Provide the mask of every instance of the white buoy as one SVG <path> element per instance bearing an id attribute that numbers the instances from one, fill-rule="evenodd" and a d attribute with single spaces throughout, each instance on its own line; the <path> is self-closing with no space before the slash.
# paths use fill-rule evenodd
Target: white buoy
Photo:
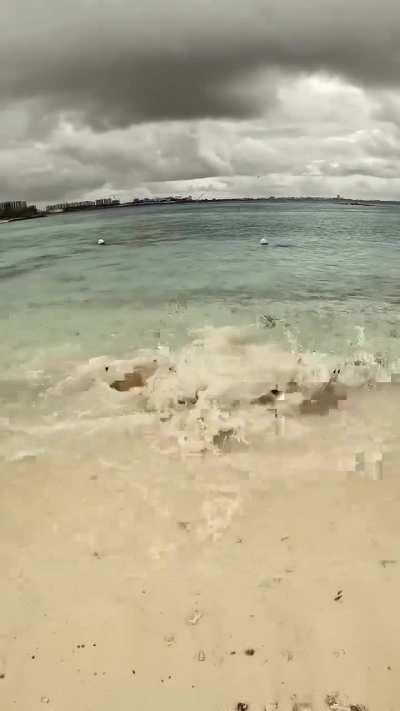
<path id="1" fill-rule="evenodd" d="M 100 245 L 105 245 L 105 240 L 101 238 L 99 240 L 98 238 L 97 244 Z"/>
<path id="2" fill-rule="evenodd" d="M 260 245 L 268 245 L 268 240 L 267 242 L 266 238 L 262 238 L 260 241 Z"/>

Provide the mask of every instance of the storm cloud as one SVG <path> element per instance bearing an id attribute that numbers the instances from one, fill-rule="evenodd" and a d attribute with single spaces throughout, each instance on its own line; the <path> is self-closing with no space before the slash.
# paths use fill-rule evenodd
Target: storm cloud
<path id="1" fill-rule="evenodd" d="M 171 181 L 199 191 L 203 186 L 196 181 L 224 178 L 223 182 L 211 182 L 217 195 L 222 186 L 235 193 L 235 176 L 270 176 L 270 180 L 249 185 L 250 193 L 281 186 L 301 188 L 314 180 L 321 194 L 337 186 L 337 178 L 355 175 L 354 188 L 361 190 L 360 178 L 377 178 L 376 190 L 392 194 L 398 165 L 400 105 L 400 5 L 393 0 L 353 0 L 352 4 L 341 0 L 249 0 L 240 4 L 225 0 L 140 0 L 134 3 L 129 0 L 38 0 L 16 0 L 1 9 L 3 33 L 0 49 L 0 193 L 9 196 L 24 189 L 28 199 L 43 200 L 100 190 L 135 192 L 168 188 Z"/>
<path id="2" fill-rule="evenodd" d="M 400 6 L 393 0 L 377 1 L 308 0 L 253 0 L 233 5 L 231 1 L 155 0 L 133 3 L 129 0 L 50 2 L 33 3 L 29 0 L 15 0 L 7 18 L 6 12 L 7 41 L 0 48 L 0 95 L 7 100 L 39 97 L 51 107 L 81 112 L 88 123 L 99 128 L 128 125 L 136 121 L 231 117 L 251 117 L 260 113 L 270 98 L 263 93 L 249 89 L 263 71 L 309 72 L 320 71 L 341 75 L 366 85 L 385 86 L 398 85 L 399 79 Z"/>

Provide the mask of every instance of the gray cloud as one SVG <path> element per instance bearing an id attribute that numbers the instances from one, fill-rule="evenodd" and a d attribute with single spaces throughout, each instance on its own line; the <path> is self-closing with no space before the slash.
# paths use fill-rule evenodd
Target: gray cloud
<path id="1" fill-rule="evenodd" d="M 385 0 L 379 4 L 374 0 L 332 0 L 328 3 L 315 0 L 250 0 L 234 8 L 230 0 L 169 0 L 150 0 L 134 3 L 129 0 L 102 2 L 52 0 L 33 3 L 29 0 L 14 0 L 13 7 L 3 10 L 2 23 L 8 27 L 7 40 L 0 48 L 0 94 L 2 101 L 40 97 L 50 110 L 73 110 L 82 114 L 84 120 L 99 130 L 115 126 L 126 126 L 137 121 L 229 117 L 241 118 L 259 115 L 275 98 L 274 81 L 266 93 L 254 90 L 263 71 L 307 72 L 322 71 L 340 74 L 362 84 L 391 86 L 399 83 L 400 6 L 396 0 Z"/>
<path id="2" fill-rule="evenodd" d="M 58 159 L 49 153 L 40 155 L 38 151 L 27 148 L 23 148 L 10 154 L 0 151 L 1 170 L 0 175 L 0 199 L 24 199 L 33 203 L 45 203 L 53 200 L 57 200 L 66 195 L 76 197 L 87 191 L 101 189 L 108 180 L 103 170 L 99 172 L 94 166 L 83 166 L 64 157 Z"/>
<path id="3" fill-rule="evenodd" d="M 17 0 L 2 9 L 2 26 L 7 28 L 6 40 L 0 44 L 0 197 L 19 197 L 42 202 L 118 191 L 123 196 L 180 192 L 250 195 L 311 191 L 326 195 L 348 189 L 394 196 L 399 187 L 396 177 L 400 172 L 400 99 L 399 74 L 400 6 L 393 0 L 354 0 L 351 4 L 344 0 L 250 0 L 233 7 L 229 0 L 76 0 Z"/>

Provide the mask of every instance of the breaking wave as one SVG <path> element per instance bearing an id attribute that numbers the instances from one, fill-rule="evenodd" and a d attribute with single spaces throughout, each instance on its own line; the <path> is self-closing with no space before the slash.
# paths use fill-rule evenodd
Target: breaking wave
<path id="1" fill-rule="evenodd" d="M 176 351 L 161 345 L 154 349 L 139 350 L 124 359 L 112 360 L 103 355 L 84 362 L 58 358 L 32 363 L 30 368 L 18 369 L 0 383 L 0 395 L 5 415 L 0 422 L 0 456 L 9 461 L 28 454 L 70 447 L 118 458 L 124 453 L 124 460 L 129 461 L 129 449 L 133 443 L 158 452 L 158 456 L 202 456 L 223 457 L 232 464 L 247 461 L 248 466 L 291 470 L 354 469 L 360 452 L 376 450 L 381 453 L 397 440 L 396 413 L 399 401 L 400 361 L 389 361 L 384 355 L 365 351 L 361 332 L 355 347 L 341 359 L 336 355 L 302 351 L 294 335 L 288 334 L 288 349 L 273 342 L 261 342 L 255 328 L 224 327 L 194 331 L 186 345 Z"/>

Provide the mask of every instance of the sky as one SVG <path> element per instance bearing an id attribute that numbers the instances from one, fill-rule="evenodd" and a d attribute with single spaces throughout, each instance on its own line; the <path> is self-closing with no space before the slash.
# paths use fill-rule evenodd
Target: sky
<path id="1" fill-rule="evenodd" d="M 15 0 L 3 2 L 1 7 L 2 39 L 0 46 L 0 200 L 23 199 L 39 204 L 115 195 L 124 200 L 140 197 L 190 194 L 194 197 L 309 195 L 400 199 L 400 3 L 396 0 L 210 0 Z"/>

